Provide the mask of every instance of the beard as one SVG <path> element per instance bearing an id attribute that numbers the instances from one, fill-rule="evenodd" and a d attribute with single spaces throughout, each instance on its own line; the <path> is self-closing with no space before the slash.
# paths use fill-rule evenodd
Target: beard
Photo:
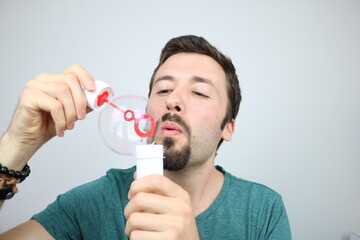
<path id="1" fill-rule="evenodd" d="M 159 139 L 158 144 L 163 144 L 164 150 L 164 169 L 170 171 L 179 171 L 185 168 L 189 161 L 191 153 L 190 140 L 191 133 L 190 129 L 186 123 L 179 115 L 167 113 L 161 119 L 162 122 L 168 121 L 176 123 L 184 130 L 183 134 L 185 135 L 186 139 L 185 143 L 183 143 L 183 146 L 178 149 L 175 147 L 176 142 L 175 138 L 167 137 Z M 151 142 L 155 140 L 153 134 Z M 158 128 L 160 122 L 157 122 L 157 130 Z"/>
<path id="2" fill-rule="evenodd" d="M 179 171 L 185 168 L 185 167 L 188 163 L 190 158 L 191 152 L 190 144 L 187 142 L 180 150 L 174 149 L 174 146 L 175 142 L 173 138 L 168 137 L 164 139 L 163 144 L 165 150 L 164 151 L 164 168 L 165 170 L 174 171 Z"/>

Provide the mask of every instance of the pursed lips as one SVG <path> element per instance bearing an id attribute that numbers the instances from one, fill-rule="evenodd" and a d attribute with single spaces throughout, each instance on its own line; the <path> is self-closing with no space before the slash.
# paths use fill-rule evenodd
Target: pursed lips
<path id="1" fill-rule="evenodd" d="M 165 122 L 161 124 L 160 129 L 160 134 L 165 136 L 169 136 L 169 137 L 178 135 L 182 134 L 183 131 L 182 130 L 176 123 L 172 122 Z"/>

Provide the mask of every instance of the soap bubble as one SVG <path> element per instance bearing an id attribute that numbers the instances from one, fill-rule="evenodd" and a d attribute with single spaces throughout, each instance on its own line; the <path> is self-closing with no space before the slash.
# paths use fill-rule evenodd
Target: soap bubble
<path id="1" fill-rule="evenodd" d="M 154 133 L 156 126 L 154 119 L 150 115 L 146 114 L 145 110 L 147 102 L 146 98 L 134 95 L 123 95 L 112 99 L 105 106 L 100 113 L 98 122 L 100 134 L 103 140 L 110 149 L 121 155 L 135 155 L 135 146 L 141 143 L 146 142 L 146 138 L 150 136 Z"/>

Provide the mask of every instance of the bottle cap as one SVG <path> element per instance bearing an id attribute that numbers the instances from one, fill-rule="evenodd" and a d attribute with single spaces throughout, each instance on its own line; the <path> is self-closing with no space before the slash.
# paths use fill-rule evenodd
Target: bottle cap
<path id="1" fill-rule="evenodd" d="M 136 148 L 136 158 L 163 158 L 163 145 L 155 144 L 145 144 L 143 145 L 137 145 Z"/>
<path id="2" fill-rule="evenodd" d="M 163 146 L 161 145 L 140 145 L 136 146 L 136 170 L 137 178 L 140 178 L 148 175 L 155 174 L 163 175 Z"/>
<path id="3" fill-rule="evenodd" d="M 95 91 L 91 92 L 86 90 L 84 90 L 87 101 L 88 107 L 89 107 L 94 110 L 99 111 L 105 106 L 105 100 L 109 99 L 113 97 L 114 93 L 113 89 L 107 84 L 102 81 L 98 80 L 94 82 L 96 87 Z"/>

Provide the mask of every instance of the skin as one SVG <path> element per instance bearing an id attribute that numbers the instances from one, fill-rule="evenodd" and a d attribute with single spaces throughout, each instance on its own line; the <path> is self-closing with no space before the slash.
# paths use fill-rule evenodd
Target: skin
<path id="1" fill-rule="evenodd" d="M 214 168 L 215 153 L 217 144 L 221 138 L 227 141 L 231 140 L 234 129 L 234 120 L 227 123 L 224 129 L 219 129 L 224 116 L 228 102 L 227 98 L 225 74 L 218 63 L 209 57 L 203 55 L 186 53 L 181 53 L 172 56 L 159 68 L 147 106 L 148 113 L 158 120 L 166 113 L 176 113 L 183 119 L 191 130 L 191 136 L 187 135 L 178 130 L 157 131 L 154 138 L 156 142 L 161 144 L 165 137 L 172 137 L 175 142 L 174 148 L 181 149 L 189 137 L 192 153 L 189 161 L 183 170 L 175 172 L 165 171 L 164 176 L 153 175 L 134 180 L 130 188 L 128 196 L 130 200 L 124 211 L 124 215 L 128 219 L 125 232 L 132 239 L 199 239 L 195 217 L 208 208 L 220 192 L 224 179 L 223 174 Z M 0 145 L 0 154 L 1 164 L 8 166 L 13 169 L 20 170 L 36 150 L 55 135 L 60 137 L 64 136 L 64 131 L 73 129 L 75 120 L 85 119 L 86 106 L 85 99 L 79 84 L 84 85 L 86 89 L 93 90 L 93 79 L 89 73 L 79 65 L 74 65 L 61 74 L 42 74 L 28 84 L 16 109 L 15 116 L 21 117 L 18 121 L 14 119 L 9 129 L 1 140 Z M 53 239 L 45 229 L 34 220 L 30 220 L 0 236 L 0 239 Z M 22 154 L 19 150 L 30 144 Z M 13 150 L 7 150 L 10 145 Z"/>

